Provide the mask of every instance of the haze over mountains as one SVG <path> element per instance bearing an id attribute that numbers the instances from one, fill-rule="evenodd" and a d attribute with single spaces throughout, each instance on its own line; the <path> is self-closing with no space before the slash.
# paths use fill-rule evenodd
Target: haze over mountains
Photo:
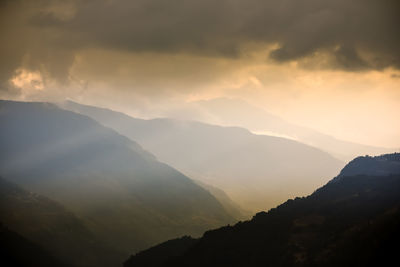
<path id="1" fill-rule="evenodd" d="M 186 237 L 169 241 L 134 255 L 125 263 L 124 267 L 159 266 L 351 266 L 389 266 L 396 262 L 400 235 L 400 153 L 374 157 L 359 157 L 348 164 L 339 175 L 341 178 L 320 188 L 308 197 L 292 199 L 269 211 L 256 214 L 252 220 L 206 232 L 200 240 Z M 357 173 L 350 171 L 357 169 Z"/>
<path id="2" fill-rule="evenodd" d="M 0 0 L 0 267 L 142 267 L 188 266 L 355 267 L 396 265 L 400 243 L 400 36 L 400 0 L 191 0 L 177 1 L 155 0 Z"/>
<path id="3" fill-rule="evenodd" d="M 67 102 L 62 109 L 53 104 L 37 102 L 16 102 L 1 100 L 0 105 L 0 194 L 0 236 L 5 243 L 3 251 L 10 251 L 6 261 L 30 266 L 25 262 L 18 261 L 19 248 L 27 248 L 27 258 L 43 267 L 52 265 L 81 267 L 108 266 L 119 266 L 131 253 L 135 254 L 126 261 L 125 266 L 261 266 L 267 262 L 273 266 L 335 266 L 346 261 L 352 266 L 366 266 L 379 263 L 380 257 L 386 257 L 384 263 L 392 260 L 398 247 L 386 245 L 399 238 L 400 212 L 400 154 L 390 154 L 374 157 L 356 157 L 339 172 L 343 163 L 322 150 L 292 140 L 274 136 L 255 135 L 243 128 L 217 126 L 199 122 L 168 119 L 143 120 L 110 110 Z M 238 218 L 246 218 L 251 207 L 270 211 L 257 213 L 252 220 L 236 223 Z M 326 184 L 307 197 L 296 198 L 274 208 L 278 201 L 311 193 L 322 184 Z M 166 240 L 170 241 L 153 246 Z"/>
<path id="4" fill-rule="evenodd" d="M 196 120 L 227 126 L 238 126 L 246 128 L 255 133 L 280 136 L 296 140 L 301 142 L 321 149 L 346 162 L 360 155 L 376 155 L 396 151 L 392 149 L 359 144 L 338 139 L 330 135 L 322 133 L 312 129 L 294 124 L 289 122 L 258 107 L 252 105 L 241 99 L 229 98 L 221 98 L 223 97 L 206 100 L 202 100 L 188 103 L 184 108 L 165 112 L 167 115 L 173 118 Z"/>
<path id="5" fill-rule="evenodd" d="M 42 195 L 58 202 L 79 217 L 96 238 L 123 255 L 134 250 L 141 249 L 166 239 L 189 233 L 196 235 L 202 234 L 204 230 L 235 221 L 210 193 L 173 168 L 156 160 L 154 156 L 142 149 L 139 145 L 125 137 L 87 117 L 76 113 L 60 109 L 53 104 L 0 101 L 0 123 L 2 127 L 0 134 L 0 175 L 25 189 Z"/>
<path id="6" fill-rule="evenodd" d="M 137 142 L 160 160 L 174 167 L 193 178 L 222 189 L 235 201 L 239 203 L 243 208 L 255 211 L 268 209 L 289 198 L 298 195 L 306 195 L 312 192 L 315 188 L 324 184 L 342 168 L 344 163 L 316 148 L 285 138 L 262 135 L 256 135 L 243 128 L 235 127 L 224 127 L 197 122 L 168 119 L 157 119 L 145 120 L 130 117 L 124 114 L 110 110 L 77 104 L 70 101 L 63 103 L 62 107 L 88 116 Z"/>

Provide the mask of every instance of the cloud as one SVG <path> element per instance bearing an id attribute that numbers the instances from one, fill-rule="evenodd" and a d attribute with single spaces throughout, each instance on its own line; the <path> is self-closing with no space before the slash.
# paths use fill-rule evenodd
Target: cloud
<path id="1" fill-rule="evenodd" d="M 130 54 L 135 53 L 156 53 L 172 55 L 177 54 L 215 58 L 243 59 L 253 43 L 263 47 L 277 47 L 269 54 L 269 58 L 277 63 L 293 61 L 306 61 L 311 57 L 317 61 L 323 58 L 325 63 L 321 64 L 317 62 L 316 66 L 347 71 L 378 70 L 390 67 L 400 69 L 400 36 L 397 25 L 400 25 L 400 2 L 396 0 L 301 0 L 246 0 L 201 0 L 169 0 L 100 0 L 77 1 L 73 0 L 59 1 L 42 0 L 34 1 L 21 0 L 5 1 L 0 4 L 1 26 L 0 46 L 2 59 L 0 70 L 0 79 L 4 82 L 14 75 L 16 69 L 21 68 L 37 71 L 62 83 L 69 80 L 70 70 L 73 65 L 77 55 L 92 49 L 98 49 Z"/>

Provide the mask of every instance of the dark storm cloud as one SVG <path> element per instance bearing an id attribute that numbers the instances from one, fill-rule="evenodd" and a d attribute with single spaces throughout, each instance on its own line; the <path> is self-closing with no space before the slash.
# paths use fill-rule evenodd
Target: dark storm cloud
<path id="1" fill-rule="evenodd" d="M 40 0 L 38 1 L 3 1 L 1 5 L 1 55 L 5 59 L 1 64 L 1 76 L 8 76 L 23 60 L 29 68 L 45 68 L 48 73 L 58 79 L 65 79 L 76 52 L 83 49 L 97 48 L 131 52 L 150 52 L 198 54 L 213 57 L 227 57 L 240 58 L 242 49 L 247 43 L 270 44 L 279 44 L 278 48 L 270 53 L 270 58 L 278 62 L 290 61 L 314 56 L 319 53 L 325 53 L 331 57 L 330 67 L 353 71 L 369 69 L 382 69 L 388 67 L 400 68 L 400 33 L 398 28 L 400 24 L 400 0 L 277 0 L 273 1 L 255 0 L 184 0 L 140 0 L 56 1 Z"/>

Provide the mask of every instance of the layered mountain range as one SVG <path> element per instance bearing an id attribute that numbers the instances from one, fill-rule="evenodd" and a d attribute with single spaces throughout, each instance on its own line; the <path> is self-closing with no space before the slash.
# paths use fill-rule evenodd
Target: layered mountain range
<path id="1" fill-rule="evenodd" d="M 159 161 L 151 154 L 143 149 L 135 142 L 83 115 L 61 109 L 52 104 L 0 101 L 0 124 L 3 128 L 0 132 L 0 175 L 5 179 L 21 187 L 29 192 L 34 192 L 60 204 L 73 213 L 91 234 L 107 247 L 111 247 L 121 256 L 120 261 L 133 250 L 139 250 L 166 239 L 189 233 L 198 236 L 208 229 L 236 221 L 209 192 L 175 169 Z M 18 228 L 14 229 L 14 222 L 19 221 L 29 228 L 29 220 L 12 218 L 13 212 L 1 219 L 7 228 L 25 233 L 29 233 Z M 3 210 L 12 210 L 16 206 L 16 213 L 24 214 L 19 208 L 26 208 L 10 201 L 21 197 L 14 197 L 3 203 Z M 38 203 L 35 198 L 26 198 L 27 202 Z M 66 248 L 73 250 L 75 245 L 65 243 Z M 75 244 L 81 243 L 80 239 L 74 239 Z M 60 221 L 71 221 L 61 217 Z M 47 222 L 42 224 L 46 228 Z"/>
<path id="2" fill-rule="evenodd" d="M 198 118 L 203 121 L 207 120 L 211 120 L 220 125 L 234 125 L 243 127 L 257 133 L 261 133 L 286 137 L 313 146 L 317 147 L 346 162 L 360 155 L 377 155 L 396 151 L 395 149 L 366 145 L 354 142 L 346 141 L 310 128 L 298 125 L 287 121 L 280 117 L 270 113 L 259 107 L 250 104 L 243 100 L 232 98 L 214 98 L 214 99 L 192 102 L 189 109 L 193 112 L 182 112 L 184 119 L 188 117 L 183 115 L 188 114 L 192 118 Z M 177 112 L 172 113 L 177 116 Z"/>
<path id="3" fill-rule="evenodd" d="M 397 252 L 400 247 L 398 240 L 400 236 L 400 153 L 371 157 L 359 157 L 348 164 L 334 181 L 323 186 L 307 197 L 291 199 L 267 212 L 262 212 L 255 215 L 252 220 L 206 232 L 199 240 L 187 236 L 166 242 L 136 254 L 127 260 L 124 266 L 128 267 L 153 266 L 389 266 L 397 261 Z"/>
<path id="4" fill-rule="evenodd" d="M 160 160 L 178 169 L 190 177 L 223 190 L 236 202 L 246 209 L 256 211 L 268 209 L 289 198 L 310 193 L 317 187 L 323 185 L 343 167 L 344 163 L 319 149 L 299 142 L 284 138 L 264 135 L 256 135 L 243 128 L 237 127 L 224 127 L 192 121 L 185 121 L 169 119 L 153 119 L 147 120 L 134 118 L 122 113 L 106 109 L 82 105 L 70 101 L 62 104 L 61 107 L 89 116 L 104 125 L 137 142 L 144 148 L 152 153 Z"/>
<path id="5" fill-rule="evenodd" d="M 400 154 L 389 154 L 376 157 L 357 157 L 341 170 L 343 163 L 322 150 L 286 138 L 254 134 L 242 128 L 217 126 L 198 122 L 167 119 L 137 119 L 115 111 L 68 102 L 59 107 L 51 103 L 0 101 L 0 232 L 4 262 L 22 266 L 65 266 L 71 267 L 118 266 L 133 253 L 124 266 L 303 266 L 335 266 L 339 265 L 364 266 L 392 260 L 398 247 L 386 245 L 399 238 L 400 208 Z M 249 218 L 249 210 L 270 210 L 258 213 L 249 221 L 237 221 Z"/>

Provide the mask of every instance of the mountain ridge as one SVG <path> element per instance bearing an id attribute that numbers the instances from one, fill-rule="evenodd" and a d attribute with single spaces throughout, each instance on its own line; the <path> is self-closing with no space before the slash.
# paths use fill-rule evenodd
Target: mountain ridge
<path id="1" fill-rule="evenodd" d="M 189 178 L 168 165 L 159 161 L 135 142 L 98 123 L 89 117 L 59 108 L 52 104 L 8 101 L 0 101 L 0 122 L 3 127 L 0 133 L 0 174 L 13 182 L 26 189 L 48 197 L 62 204 L 82 219 L 99 240 L 103 240 L 106 244 L 127 255 L 133 249 L 141 249 L 169 237 L 177 236 L 189 232 L 194 235 L 201 235 L 207 228 L 213 228 L 235 220 L 209 192 L 197 185 Z"/>
<path id="2" fill-rule="evenodd" d="M 145 120 L 130 117 L 122 113 L 100 108 L 78 104 L 70 101 L 63 103 L 62 107 L 91 117 L 101 123 L 136 141 L 162 161 L 176 168 L 194 179 L 221 189 L 231 198 L 245 209 L 261 210 L 269 208 L 284 200 L 297 194 L 308 194 L 316 187 L 328 182 L 324 177 L 331 177 L 336 174 L 344 164 L 330 155 L 316 148 L 292 140 L 271 136 L 255 135 L 246 129 L 239 127 L 224 127 L 192 121 L 181 121 L 169 119 L 157 119 Z"/>
<path id="3" fill-rule="evenodd" d="M 358 174 L 354 176 L 344 176 L 334 183 L 330 182 L 318 189 L 312 194 L 306 197 L 291 199 L 267 212 L 259 212 L 250 220 L 208 231 L 199 239 L 186 239 L 186 249 L 178 246 L 179 239 L 166 242 L 131 256 L 125 263 L 124 267 L 160 266 L 263 266 L 267 264 L 273 266 L 372 266 L 388 264 L 397 258 L 400 218 L 400 172 L 394 170 L 383 176 L 370 176 L 363 174 Z M 169 253 L 168 243 L 179 248 L 180 253 Z M 380 156 L 380 159 L 393 156 L 394 160 L 400 162 L 397 154 Z M 153 255 L 160 255 L 160 260 L 155 260 Z"/>
<path id="4" fill-rule="evenodd" d="M 378 154 L 394 152 L 394 148 L 387 148 L 361 144 L 349 141 L 343 140 L 337 138 L 310 128 L 294 124 L 266 111 L 259 107 L 254 106 L 242 100 L 233 98 L 216 98 L 208 100 L 193 101 L 193 105 L 204 111 L 208 114 L 216 118 L 221 122 L 224 121 L 224 125 L 239 125 L 249 129 L 255 133 L 265 131 L 295 139 L 299 141 L 319 148 L 327 152 L 344 161 L 348 161 L 359 155 L 372 154 Z"/>

